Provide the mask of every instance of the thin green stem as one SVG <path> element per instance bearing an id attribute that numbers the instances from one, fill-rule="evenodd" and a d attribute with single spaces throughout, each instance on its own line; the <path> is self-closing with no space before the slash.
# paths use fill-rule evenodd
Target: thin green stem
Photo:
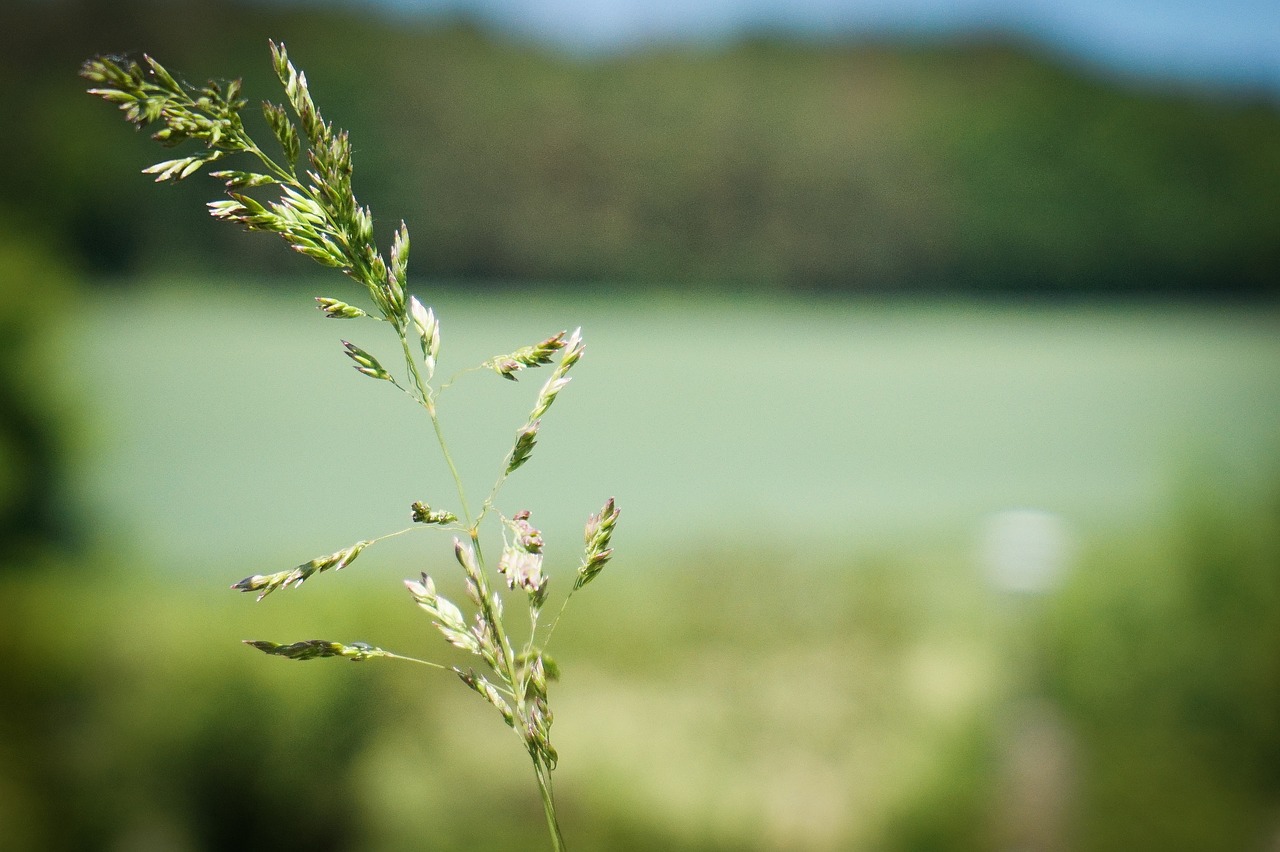
<path id="1" fill-rule="evenodd" d="M 441 664 L 412 657 L 402 655 L 391 652 L 384 651 L 379 655 L 391 659 L 395 659 L 410 662 L 445 671 L 452 671 L 449 667 Z"/>
<path id="2" fill-rule="evenodd" d="M 369 546 L 370 545 L 411 532 L 421 529 L 423 527 L 411 526 L 389 533 L 377 537 L 368 541 Z"/>
<path id="3" fill-rule="evenodd" d="M 507 476 L 504 472 L 498 479 L 492 487 L 481 506 L 480 512 L 478 520 L 482 520 L 488 513 L 492 509 L 498 493 L 501 487 L 506 481 Z M 511 456 L 509 453 L 504 462 L 504 469 L 510 462 Z"/>
<path id="4" fill-rule="evenodd" d="M 408 339 L 407 331 L 402 324 L 397 323 L 397 332 L 401 342 L 406 364 L 418 393 L 418 399 L 428 413 L 440 450 L 453 479 L 460 503 L 460 508 L 468 528 L 474 531 L 475 525 L 472 517 L 461 476 L 451 455 L 428 383 L 423 377 L 411 349 Z"/>
<path id="5" fill-rule="evenodd" d="M 472 366 L 459 371 L 454 374 L 445 382 L 440 386 L 439 390 L 441 393 L 448 389 L 463 376 L 470 373 L 479 371 L 485 368 L 481 366 Z"/>
<path id="6" fill-rule="evenodd" d="M 246 134 L 241 137 L 248 152 L 259 159 L 277 179 L 280 183 L 286 183 L 300 189 L 304 186 L 298 181 L 295 169 L 282 167 L 278 164 L 268 155 Z"/>
<path id="7" fill-rule="evenodd" d="M 431 420 L 442 454 L 454 480 L 477 564 L 476 578 L 483 615 L 493 631 L 495 643 L 500 651 L 504 670 L 496 672 L 509 689 L 503 689 L 515 703 L 515 714 L 522 727 L 528 724 L 529 712 L 525 701 L 528 686 L 518 675 L 513 649 L 503 623 L 493 606 L 492 593 L 485 571 L 485 561 L 479 537 L 479 523 L 491 507 L 498 490 L 507 477 L 505 473 L 499 478 L 485 501 L 477 518 L 472 519 L 462 480 L 450 453 L 428 384 L 423 379 L 408 342 L 406 330 L 401 326 L 398 330 L 408 367 L 420 394 L 420 400 Z M 564 852 L 565 847 L 555 809 L 550 767 L 531 749 L 530 753 L 554 852 Z M 526 651 L 536 636 L 537 614 L 534 610 L 531 614 L 531 632 Z"/>
<path id="8" fill-rule="evenodd" d="M 528 639 L 524 646 L 524 653 L 530 653 L 535 645 L 537 637 L 538 622 L 541 610 L 537 607 L 531 604 L 529 608 L 530 622 L 530 630 Z"/>
<path id="9" fill-rule="evenodd" d="M 448 447 L 439 418 L 436 413 L 433 402 L 428 398 L 426 405 L 441 452 L 455 484 L 464 518 L 469 529 L 474 533 L 475 528 L 462 480 Z"/>
<path id="10" fill-rule="evenodd" d="M 545 766 L 537 757 L 531 754 L 549 832 L 551 836 L 554 852 L 564 852 L 565 846 L 559 825 L 555 807 L 550 768 Z"/>
<path id="11" fill-rule="evenodd" d="M 542 644 L 543 649 L 549 646 L 552 637 L 558 624 L 575 592 L 576 594 L 577 589 L 572 589 L 562 603 L 553 621 L 548 629 L 546 637 Z"/>
<path id="12" fill-rule="evenodd" d="M 492 486 L 481 507 L 477 523 L 484 518 L 494 505 L 499 492 L 511 474 L 510 466 L 515 453 L 515 446 L 504 457 L 502 464 L 502 471 Z"/>

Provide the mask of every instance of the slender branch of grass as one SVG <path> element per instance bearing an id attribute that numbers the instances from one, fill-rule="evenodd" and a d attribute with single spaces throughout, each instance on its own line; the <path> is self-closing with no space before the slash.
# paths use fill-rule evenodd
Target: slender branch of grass
<path id="1" fill-rule="evenodd" d="M 546 648 L 550 646 L 551 640 L 560 621 L 569 603 L 577 589 L 574 589 L 565 597 L 560 606 L 555 617 L 548 628 L 546 635 L 542 643 L 542 647 Z"/>
<path id="2" fill-rule="evenodd" d="M 324 640 L 307 640 L 286 645 L 264 640 L 244 640 L 243 644 L 251 646 L 269 655 L 279 656 L 295 660 L 306 660 L 329 657 L 342 657 L 356 662 L 372 659 L 393 659 L 409 662 L 444 671 L 450 671 L 450 668 L 441 664 L 395 653 L 363 643 L 346 644 Z"/>
<path id="3" fill-rule="evenodd" d="M 447 442 L 436 397 L 471 368 L 456 373 L 436 391 L 432 385 L 440 350 L 440 325 L 432 309 L 406 293 L 409 233 L 402 221 L 385 258 L 374 243 L 372 213 L 358 204 L 351 188 L 351 146 L 346 133 L 324 120 L 311 97 L 304 74 L 291 63 L 282 44 L 270 44 L 274 67 L 287 99 L 285 105 L 263 103 L 263 112 L 284 156 L 282 161 L 268 155 L 245 131 L 238 112 L 246 105 L 238 80 L 196 88 L 180 82 L 149 56 L 141 63 L 117 57 L 96 57 L 86 62 L 81 73 L 96 85 L 90 92 L 118 105 L 136 126 L 161 125 L 152 137 L 167 147 L 191 141 L 204 145 L 203 153 L 163 161 L 143 170 L 159 181 L 180 181 L 231 154 L 247 155 L 261 165 L 262 172 L 227 170 L 211 173 L 225 184 L 227 198 L 208 204 L 212 216 L 282 237 L 294 250 L 342 273 L 366 289 L 376 314 L 327 296 L 316 299 L 328 318 L 346 320 L 369 318 L 391 324 L 400 342 L 404 360 L 404 376 L 397 377 L 361 346 L 343 339 L 342 346 L 360 374 L 392 385 L 424 408 L 456 491 L 463 522 L 453 513 L 416 500 L 410 507 L 415 525 L 437 525 L 467 534 L 454 540 L 455 556 L 463 569 L 474 611 L 470 621 L 454 603 L 439 595 L 429 574 L 404 584 L 448 643 L 481 658 L 495 681 L 475 671 L 390 652 L 362 642 L 347 644 L 318 639 L 282 644 L 261 640 L 246 640 L 263 653 L 292 659 L 343 658 L 356 661 L 387 657 L 452 672 L 500 713 L 530 755 L 554 850 L 564 850 L 551 779 L 559 758 L 550 740 L 551 718 L 547 682 L 558 677 L 558 666 L 537 644 L 540 617 L 550 580 L 543 572 L 542 538 L 524 510 L 502 518 L 504 547 L 496 566 L 510 590 L 526 593 L 530 630 L 517 655 L 503 619 L 504 602 L 489 579 L 480 532 L 506 480 L 531 457 L 545 413 L 569 381 L 567 373 L 585 351 L 580 334 L 563 332 L 487 361 L 481 365 L 514 382 L 522 371 L 558 361 L 502 463 L 502 470 L 475 515 Z M 344 569 L 369 546 L 419 528 L 413 525 L 310 560 L 282 572 L 246 577 L 231 588 L 257 592 L 259 601 L 277 589 L 298 586 L 314 575 Z M 548 641 L 573 595 L 594 578 L 612 553 L 607 544 L 618 513 L 611 499 L 585 528 L 587 548 L 572 587 L 547 634 Z M 249 191 L 276 186 L 280 198 L 264 203 Z"/>
<path id="4" fill-rule="evenodd" d="M 442 393 L 450 388 L 459 380 L 466 375 L 484 370 L 483 366 L 472 366 L 458 371 L 452 374 L 439 388 L 439 392 Z"/>
<path id="5" fill-rule="evenodd" d="M 442 664 L 413 657 L 398 654 L 390 652 L 386 652 L 385 656 L 392 659 L 415 663 L 432 668 L 444 671 L 450 671 L 449 667 Z"/>

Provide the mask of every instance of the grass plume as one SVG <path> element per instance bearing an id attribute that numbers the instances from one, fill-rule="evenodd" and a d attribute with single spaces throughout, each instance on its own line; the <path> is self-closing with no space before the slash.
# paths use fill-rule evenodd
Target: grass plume
<path id="1" fill-rule="evenodd" d="M 452 672 L 496 711 L 517 736 L 531 759 L 553 847 L 564 849 L 550 777 L 560 758 L 550 739 L 553 719 L 547 685 L 558 677 L 559 667 L 544 651 L 555 625 L 540 630 L 539 619 L 551 585 L 544 567 L 542 533 L 531 525 L 527 508 L 500 519 L 503 547 L 494 574 L 504 582 L 495 590 L 481 543 L 481 522 L 490 516 L 505 480 L 531 459 L 544 415 L 570 380 L 567 374 L 586 351 L 580 331 L 558 333 L 491 358 L 482 365 L 513 382 L 523 370 L 556 363 L 500 466 L 500 472 L 479 511 L 472 510 L 448 447 L 438 408 L 443 388 L 432 384 L 442 349 L 441 323 L 434 310 L 408 291 L 409 231 L 401 221 L 385 254 L 375 245 L 372 212 L 357 201 L 352 188 L 352 148 L 348 135 L 323 117 L 309 90 L 305 74 L 293 65 L 283 44 L 269 43 L 273 66 L 284 93 L 283 102 L 261 104 L 275 150 L 271 155 L 247 132 L 240 113 L 248 104 L 239 81 L 189 86 L 151 57 L 96 56 L 84 64 L 80 73 L 94 85 L 89 92 L 119 106 L 128 123 L 153 129 L 152 139 L 167 147 L 194 143 L 197 151 L 143 168 L 157 183 L 185 180 L 231 156 L 250 161 L 248 167 L 209 172 L 224 185 L 225 197 L 207 204 L 213 218 L 278 236 L 293 250 L 350 278 L 369 300 L 367 309 L 327 295 L 315 300 L 327 319 L 382 321 L 397 337 L 404 363 L 387 366 L 359 345 L 344 339 L 340 344 L 359 374 L 390 384 L 423 409 L 454 484 L 454 495 L 432 495 L 458 501 L 451 509 L 434 509 L 424 500 L 411 505 L 413 526 L 356 544 L 277 573 L 247 576 L 231 587 L 264 598 L 276 590 L 298 586 L 319 573 L 342 570 L 377 540 L 438 526 L 454 531 L 453 552 L 464 576 L 470 613 L 439 594 L 429 573 L 404 583 L 414 603 L 427 614 L 446 643 L 476 657 L 480 671 L 403 656 L 363 642 L 347 644 L 320 639 L 284 643 L 248 639 L 245 643 L 267 654 L 293 660 L 337 658 L 359 661 L 376 658 L 401 659 Z M 608 543 L 618 516 L 612 497 L 585 528 L 586 551 L 564 603 L 598 574 L 613 552 Z M 504 590 L 526 607 L 528 626 L 517 640 L 504 621 Z"/>

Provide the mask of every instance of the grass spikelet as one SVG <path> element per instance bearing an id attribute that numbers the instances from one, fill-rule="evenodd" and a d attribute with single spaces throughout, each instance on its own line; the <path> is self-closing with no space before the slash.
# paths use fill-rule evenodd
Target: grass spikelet
<path id="1" fill-rule="evenodd" d="M 552 362 L 554 354 L 565 347 L 564 339 L 566 332 L 563 331 L 534 345 L 522 347 L 511 353 L 495 357 L 483 363 L 482 366 L 493 370 L 503 377 L 513 381 L 517 380 L 517 373 L 525 368 L 541 366 Z"/>
<path id="2" fill-rule="evenodd" d="M 328 318 L 343 319 L 349 319 L 369 316 L 363 310 L 336 299 L 324 297 L 316 297 L 319 309 L 323 311 Z"/>
<path id="3" fill-rule="evenodd" d="M 358 372 L 376 379 L 392 381 L 392 376 L 374 357 L 362 349 L 345 340 L 341 342 L 347 354 L 352 360 L 355 368 Z"/>
<path id="4" fill-rule="evenodd" d="M 475 691 L 498 710 L 506 724 L 510 727 L 515 727 L 515 714 L 510 705 L 498 690 L 482 675 L 478 674 L 472 669 L 463 670 L 455 668 L 455 672 L 464 683 Z"/>
<path id="5" fill-rule="evenodd" d="M 517 439 L 509 456 L 505 471 L 507 476 L 525 464 L 529 459 L 535 446 L 540 425 L 540 421 L 533 421 L 524 425 L 517 433 Z"/>
<path id="6" fill-rule="evenodd" d="M 600 512 L 590 517 L 584 531 L 585 549 L 583 558 L 574 587 L 576 591 L 592 581 L 600 572 L 611 557 L 613 552 L 609 545 L 613 531 L 620 513 L 615 504 L 614 498 L 610 498 Z"/>
<path id="7" fill-rule="evenodd" d="M 361 541 L 349 547 L 326 556 L 318 557 L 301 564 L 290 570 L 267 575 L 252 575 L 241 580 L 231 586 L 232 590 L 248 592 L 261 592 L 256 599 L 260 601 L 273 591 L 290 586 L 297 587 L 314 575 L 329 570 L 340 570 L 355 560 L 372 541 Z"/>
<path id="8" fill-rule="evenodd" d="M 394 656 L 381 649 L 361 642 L 348 645 L 319 639 L 313 639 L 285 645 L 263 640 L 244 640 L 244 644 L 252 646 L 267 654 L 295 660 L 306 660 L 329 657 L 342 657 L 357 662 L 372 658 Z"/>
<path id="9" fill-rule="evenodd" d="M 462 612 L 455 604 L 437 594 L 433 579 L 423 572 L 420 581 L 405 580 L 405 584 L 418 606 L 432 617 L 436 626 L 447 641 L 452 645 L 477 654 L 481 652 L 480 645 L 475 637 L 468 629 Z"/>
<path id="10" fill-rule="evenodd" d="M 434 510 L 423 501 L 415 501 L 411 506 L 411 518 L 414 523 L 424 524 L 445 525 L 456 522 L 458 518 L 453 512 Z"/>

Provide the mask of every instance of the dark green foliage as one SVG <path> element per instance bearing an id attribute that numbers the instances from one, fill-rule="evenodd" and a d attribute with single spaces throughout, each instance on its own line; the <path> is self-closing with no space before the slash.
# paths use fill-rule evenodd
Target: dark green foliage
<path id="1" fill-rule="evenodd" d="M 1086 572 L 1064 598 L 1050 627 L 1049 688 L 1062 705 L 1079 738 L 1081 765 L 1088 768 L 1080 788 L 1079 850 L 1177 850 L 1262 848 L 1274 839 L 1274 803 L 1280 792 L 1280 569 L 1280 500 L 1259 509 L 1219 494 L 1217 499 L 1198 500 L 1182 513 L 1168 553 L 1111 559 Z"/>
<path id="2" fill-rule="evenodd" d="M 890 818 L 877 847 L 888 852 L 982 852 L 1000 847 L 994 825 L 993 812 L 998 795 L 998 766 L 990 723 L 984 721 L 964 730 L 938 754 L 934 776 L 924 785 L 918 796 Z"/>
<path id="3" fill-rule="evenodd" d="M 69 401 L 58 392 L 64 386 L 54 378 L 66 367 L 62 338 L 72 282 L 67 271 L 33 233 L 0 212 L 0 338 L 4 348 L 0 363 L 0 572 L 30 563 L 51 547 L 64 547 L 72 542 L 75 525 L 69 514 L 65 476 L 71 446 Z"/>
<path id="4" fill-rule="evenodd" d="M 6 653 L 0 661 L 0 678 L 6 685 L 0 701 L 0 783 L 7 792 L 0 806 L 0 835 L 7 850 L 62 850 L 99 848 L 117 841 L 189 849 L 343 849 L 353 823 L 342 807 L 343 791 L 324 781 L 335 765 L 344 765 L 361 741 L 362 705 L 354 700 L 359 684 L 333 679 L 314 692 L 308 716 L 282 706 L 242 673 L 229 673 L 216 634 L 189 630 L 201 606 L 186 598 L 188 611 L 141 605 L 139 596 L 104 577 L 101 560 L 93 572 L 77 571 L 74 565 L 52 565 L 48 571 L 0 579 L 0 594 L 6 602 Z M 163 659 L 148 651 L 164 645 Z"/>
<path id="5" fill-rule="evenodd" d="M 998 43 L 894 47 L 868 44 L 812 45 L 760 38 L 723 48 L 653 50 L 611 58 L 573 60 L 456 25 L 432 29 L 350 12 L 257 4 L 78 0 L 56 4 L 19 0 L 0 9 L 0 78 L 12 128 L 0 141 L 0 206 L 26 210 L 88 268 L 131 273 L 148 267 L 296 271 L 300 266 L 261 241 L 208 227 L 199 209 L 221 189 L 199 177 L 174 190 L 182 198 L 156 205 L 136 171 L 154 160 L 151 148 L 98 144 L 115 120 L 77 91 L 73 73 L 84 56 L 111 50 L 144 50 L 187 72 L 190 83 L 233 69 L 246 71 L 244 95 L 254 102 L 277 94 L 260 57 L 268 36 L 285 40 L 325 94 L 330 115 L 366 144 L 356 152 L 362 201 L 402 213 L 415 232 L 421 274 L 457 278 L 705 284 L 852 292 L 1274 294 L 1280 266 L 1280 116 L 1273 101 L 1200 97 L 1107 84 Z M 271 125 L 289 148 L 290 128 L 251 109 L 245 120 Z M 394 223 L 380 222 L 380 242 Z"/>

